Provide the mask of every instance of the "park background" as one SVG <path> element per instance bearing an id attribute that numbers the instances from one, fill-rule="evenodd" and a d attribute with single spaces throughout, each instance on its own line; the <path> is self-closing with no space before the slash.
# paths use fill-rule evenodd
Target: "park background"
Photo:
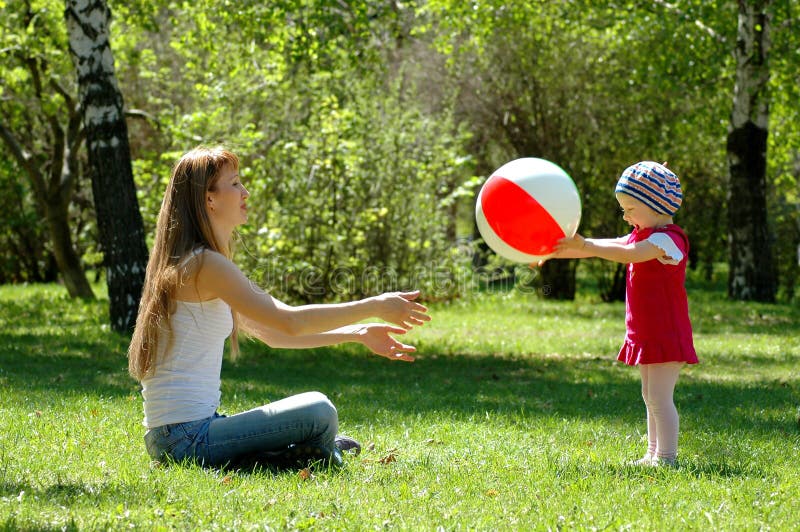
<path id="1" fill-rule="evenodd" d="M 559 2 L 358 1 L 192 2 L 0 1 L 0 288 L 2 412 L 0 522 L 9 528 L 201 527 L 461 528 L 656 527 L 790 528 L 796 521 L 787 504 L 798 496 L 797 300 L 800 151 L 800 9 L 791 1 Z M 344 428 L 375 445 L 345 473 L 316 472 L 310 479 L 259 471 L 255 474 L 152 469 L 143 453 L 137 385 L 125 375 L 124 353 L 154 224 L 171 165 L 191 146 L 221 143 L 240 155 L 251 214 L 237 246 L 237 261 L 273 294 L 292 303 L 343 300 L 395 289 L 422 288 L 436 321 L 407 337 L 422 353 L 412 368 L 383 365 L 352 346 L 293 354 L 247 344 L 242 362 L 224 368 L 226 408 L 231 412 L 291 393 L 320 388 L 340 406 Z M 664 161 L 680 176 L 686 197 L 676 220 L 691 238 L 689 296 L 702 364 L 679 383 L 684 468 L 674 472 L 633 472 L 621 465 L 640 451 L 643 416 L 635 375 L 611 362 L 622 332 L 623 267 L 598 261 L 553 261 L 539 271 L 503 262 L 480 245 L 473 223 L 475 193 L 494 168 L 523 155 L 546 158 L 562 166 L 575 180 L 583 200 L 582 234 L 613 237 L 627 232 L 612 191 L 621 169 L 641 159 Z"/>

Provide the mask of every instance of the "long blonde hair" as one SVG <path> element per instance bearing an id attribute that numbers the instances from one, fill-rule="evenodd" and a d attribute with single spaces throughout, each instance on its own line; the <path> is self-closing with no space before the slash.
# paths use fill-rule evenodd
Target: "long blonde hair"
<path id="1" fill-rule="evenodd" d="M 231 258 L 232 252 L 229 244 L 221 245 L 215 237 L 206 208 L 207 192 L 214 190 L 223 167 L 230 165 L 238 172 L 239 162 L 237 156 L 228 150 L 221 148 L 198 147 L 183 155 L 173 169 L 162 203 L 158 218 L 154 243 L 149 259 L 135 328 L 128 352 L 129 372 L 135 379 L 140 380 L 149 375 L 155 367 L 160 330 L 171 331 L 169 316 L 174 312 L 176 289 L 181 281 L 180 265 L 188 255 L 200 247 L 212 250 Z M 238 352 L 238 325 L 234 314 L 234 327 L 231 339 L 231 352 L 234 357 Z"/>

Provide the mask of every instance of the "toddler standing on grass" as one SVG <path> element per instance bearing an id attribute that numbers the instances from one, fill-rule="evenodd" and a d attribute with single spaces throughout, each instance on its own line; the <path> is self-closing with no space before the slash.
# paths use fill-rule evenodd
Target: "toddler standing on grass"
<path id="1" fill-rule="evenodd" d="M 630 235 L 611 239 L 585 238 L 579 234 L 560 240 L 555 258 L 580 258 L 595 257 L 626 264 L 626 337 L 617 359 L 627 364 L 639 367 L 642 381 L 642 394 L 647 410 L 648 449 L 644 457 L 635 461 L 634 465 L 676 465 L 678 443 L 679 419 L 673 400 L 673 392 L 683 365 L 698 363 L 693 341 L 686 292 L 684 284 L 689 243 L 685 233 L 672 219 L 683 199 L 679 178 L 663 165 L 648 160 L 627 167 L 616 185 L 615 194 L 622 209 L 623 219 L 634 228 Z"/>

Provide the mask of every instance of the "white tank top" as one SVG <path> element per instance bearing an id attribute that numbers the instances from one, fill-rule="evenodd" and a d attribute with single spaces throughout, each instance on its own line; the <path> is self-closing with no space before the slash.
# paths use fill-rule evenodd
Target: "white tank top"
<path id="1" fill-rule="evenodd" d="M 220 376 L 225 339 L 232 333 L 233 321 L 230 307 L 221 298 L 202 302 L 176 301 L 177 307 L 171 318 L 173 340 L 169 351 L 164 353 L 170 338 L 165 330 L 159 337 L 159 352 L 154 370 L 151 375 L 141 381 L 144 401 L 144 426 L 151 428 L 167 424 L 186 422 L 207 418 L 214 414 L 220 403 Z"/>

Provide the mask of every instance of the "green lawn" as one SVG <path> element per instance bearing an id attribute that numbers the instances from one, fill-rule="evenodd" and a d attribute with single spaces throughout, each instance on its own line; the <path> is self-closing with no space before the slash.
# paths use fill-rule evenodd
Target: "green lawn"
<path id="1" fill-rule="evenodd" d="M 420 349 L 415 364 L 394 363 L 368 354 L 358 346 L 302 351 L 276 351 L 245 341 L 241 362 L 223 366 L 223 412 L 234 412 L 302 391 L 322 390 L 338 405 L 341 429 L 369 447 L 341 471 L 315 470 L 309 479 L 295 472 L 205 470 L 195 467 L 154 467 L 144 451 L 141 402 L 136 383 L 126 375 L 126 339 L 107 330 L 106 303 L 71 302 L 57 286 L 0 287 L 0 529 L 286 529 L 405 530 L 504 529 L 793 530 L 800 526 L 800 428 L 798 422 L 800 399 L 800 311 L 797 306 L 729 303 L 720 292 L 698 284 L 690 286 L 690 302 L 700 363 L 684 371 L 675 397 L 681 417 L 680 469 L 632 468 L 624 464 L 644 453 L 646 430 L 637 370 L 613 362 L 623 334 L 623 305 L 598 303 L 587 294 L 575 302 L 549 302 L 515 292 L 478 294 L 454 303 L 432 305 L 433 322 L 406 337 Z"/>

